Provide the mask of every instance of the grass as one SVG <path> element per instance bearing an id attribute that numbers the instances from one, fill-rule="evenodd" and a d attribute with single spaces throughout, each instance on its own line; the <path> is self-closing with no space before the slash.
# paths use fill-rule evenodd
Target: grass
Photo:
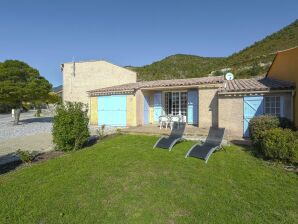
<path id="1" fill-rule="evenodd" d="M 174 147 L 172 152 L 151 148 L 158 138 L 150 136 L 121 135 L 110 139 L 105 139 L 100 143 L 80 151 L 69 153 L 61 157 L 28 167 L 0 176 L 0 223 L 152 223 L 297 223 L 298 217 L 298 180 L 297 175 L 287 172 L 278 166 L 271 166 L 267 163 L 254 157 L 248 152 L 237 146 L 232 146 L 212 155 L 207 165 L 203 161 L 193 158 L 184 159 L 184 155 L 193 142 L 188 141 L 181 143 Z"/>

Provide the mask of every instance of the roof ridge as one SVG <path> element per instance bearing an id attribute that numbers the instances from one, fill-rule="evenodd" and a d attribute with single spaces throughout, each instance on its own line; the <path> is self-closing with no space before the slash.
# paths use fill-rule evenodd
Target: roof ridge
<path id="1" fill-rule="evenodd" d="M 108 92 L 129 90 L 133 91 L 144 88 L 172 87 L 177 86 L 186 86 L 205 84 L 216 84 L 225 82 L 223 76 L 214 76 L 210 77 L 201 77 L 186 79 L 161 80 L 142 81 L 140 82 L 130 83 L 101 88 L 87 91 L 88 94 L 97 93 Z"/>

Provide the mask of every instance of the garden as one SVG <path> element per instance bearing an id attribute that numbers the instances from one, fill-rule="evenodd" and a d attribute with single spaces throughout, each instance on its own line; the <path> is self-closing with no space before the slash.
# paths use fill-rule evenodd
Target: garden
<path id="1" fill-rule="evenodd" d="M 0 177 L 0 223 L 109 223 L 214 223 L 295 223 L 298 217 L 297 209 L 298 205 L 297 174 L 284 170 L 281 165 L 268 163 L 255 157 L 247 149 L 236 146 L 226 147 L 212 156 L 207 165 L 203 161 L 193 158 L 184 158 L 186 151 L 194 144 L 189 140 L 176 145 L 171 152 L 151 148 L 158 138 L 153 136 L 118 135 L 114 137 L 108 137 L 93 146 L 80 150 L 66 153 L 62 156 L 8 173 Z"/>
<path id="2" fill-rule="evenodd" d="M 0 223 L 142 223 L 295 223 L 298 218 L 298 181 L 297 174 L 284 169 L 285 164 L 296 165 L 297 141 L 296 132 L 290 130 L 290 125 L 285 121 L 270 117 L 260 117 L 252 121 L 250 129 L 254 147 L 228 146 L 213 154 L 208 164 L 195 158 L 184 158 L 185 154 L 194 142 L 184 141 L 176 145 L 171 152 L 161 149 L 151 149 L 159 136 L 152 136 L 116 134 L 112 136 L 101 136 L 100 141 L 92 146 L 85 145 L 89 136 L 87 112 L 83 108 L 83 104 L 67 104 L 58 106 L 54 119 L 53 132 L 54 144 L 65 152 L 50 159 L 31 163 L 31 156 L 23 152 L 24 159 L 29 164 L 0 176 Z"/>

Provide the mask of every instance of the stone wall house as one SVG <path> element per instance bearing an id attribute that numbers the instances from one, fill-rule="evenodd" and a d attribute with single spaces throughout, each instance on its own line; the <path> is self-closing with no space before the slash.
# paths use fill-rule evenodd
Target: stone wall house
<path id="1" fill-rule="evenodd" d="M 90 123 L 97 126 L 103 125 L 121 127 L 138 126 L 152 124 L 158 124 L 160 116 L 178 116 L 183 123 L 205 129 L 212 127 L 225 128 L 227 135 L 237 137 L 249 137 L 249 122 L 253 117 L 266 114 L 284 117 L 297 122 L 298 99 L 295 93 L 298 74 L 298 47 L 277 53 L 266 77 L 246 79 L 225 80 L 223 76 L 215 76 L 186 79 L 162 80 L 136 82 L 136 73 L 127 69 L 117 66 L 105 61 L 74 62 L 62 64 L 63 78 L 63 101 L 77 101 L 89 104 Z"/>
<path id="2" fill-rule="evenodd" d="M 88 92 L 91 100 L 91 123 L 97 125 L 103 125 L 120 126 L 125 127 L 152 124 L 158 124 L 160 116 L 165 115 L 173 116 L 180 115 L 182 122 L 202 128 L 218 127 L 225 128 L 229 136 L 249 137 L 248 126 L 250 119 L 256 116 L 264 114 L 269 114 L 292 119 L 292 93 L 295 89 L 295 84 L 292 82 L 276 80 L 271 78 L 245 79 L 226 81 L 223 76 L 208 77 L 187 79 L 165 80 L 161 80 L 133 83 L 92 90 Z"/>

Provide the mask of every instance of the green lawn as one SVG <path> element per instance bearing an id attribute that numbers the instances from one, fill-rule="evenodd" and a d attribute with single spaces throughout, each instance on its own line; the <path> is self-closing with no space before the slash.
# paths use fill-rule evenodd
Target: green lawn
<path id="1" fill-rule="evenodd" d="M 61 157 L 37 164 L 0 176 L 0 223 L 173 223 L 297 223 L 298 217 L 298 180 L 297 175 L 287 172 L 278 166 L 272 166 L 254 157 L 248 152 L 239 147 L 231 146 L 211 156 L 207 165 L 201 160 L 190 158 L 185 159 L 184 155 L 193 142 L 183 142 L 174 147 L 171 152 L 151 148 L 158 137 L 123 135 L 105 140 L 89 148 L 80 151 L 69 153 Z"/>

